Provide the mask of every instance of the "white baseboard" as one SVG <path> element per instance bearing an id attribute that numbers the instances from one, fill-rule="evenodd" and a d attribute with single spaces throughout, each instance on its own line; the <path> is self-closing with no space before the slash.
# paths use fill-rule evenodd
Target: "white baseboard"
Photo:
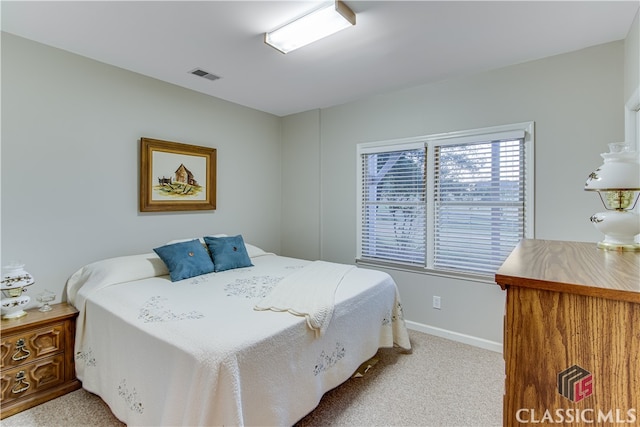
<path id="1" fill-rule="evenodd" d="M 498 342 L 491 341 L 484 339 L 464 334 L 415 322 L 406 320 L 405 322 L 408 329 L 414 330 L 428 334 L 474 346 L 499 353 L 503 353 L 503 344 Z"/>

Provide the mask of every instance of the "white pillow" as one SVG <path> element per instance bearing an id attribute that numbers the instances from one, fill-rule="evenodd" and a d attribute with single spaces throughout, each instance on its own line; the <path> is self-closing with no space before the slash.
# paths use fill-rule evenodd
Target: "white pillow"
<path id="1" fill-rule="evenodd" d="M 249 257 L 255 257 L 264 255 L 269 253 L 256 246 L 249 244 L 245 242 L 245 246 Z M 189 238 L 187 239 L 181 239 L 173 240 L 165 244 L 171 244 L 178 243 L 193 240 L 197 238 Z M 225 234 L 215 234 L 209 236 L 213 237 L 229 237 Z M 208 249 L 203 237 L 199 237 L 198 240 Z"/>
<path id="2" fill-rule="evenodd" d="M 245 247 L 247 251 L 249 257 L 251 258 L 267 254 L 267 252 L 266 252 L 260 248 L 245 242 Z"/>
<path id="3" fill-rule="evenodd" d="M 75 305 L 75 300 L 77 294 L 83 286 L 87 285 L 91 287 L 102 287 L 125 282 L 159 276 L 168 275 L 169 273 L 165 263 L 154 253 L 148 253 L 146 254 L 132 255 L 106 259 L 87 264 L 73 274 L 67 281 L 67 299 L 70 303 Z"/>
<path id="4" fill-rule="evenodd" d="M 205 242 L 203 237 L 196 238 L 194 237 L 195 238 L 179 239 L 173 240 L 166 243 L 166 245 L 184 242 L 189 241 L 196 239 L 200 240 L 200 241 L 205 247 L 206 248 L 207 246 Z M 225 234 L 214 234 L 216 235 L 212 235 L 212 237 L 229 237 Z"/>

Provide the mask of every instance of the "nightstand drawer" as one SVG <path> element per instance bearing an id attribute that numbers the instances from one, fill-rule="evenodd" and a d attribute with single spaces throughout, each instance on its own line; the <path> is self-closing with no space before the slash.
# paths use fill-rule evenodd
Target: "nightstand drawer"
<path id="1" fill-rule="evenodd" d="M 2 337 L 0 369 L 7 368 L 30 362 L 39 358 L 49 356 L 64 351 L 65 335 L 65 327 L 64 323 L 59 323 L 32 331 Z"/>
<path id="2" fill-rule="evenodd" d="M 52 357 L 41 359 L 25 365 L 4 371 L 1 380 L 1 398 L 3 405 L 14 399 L 20 398 L 42 390 L 65 383 L 65 366 L 64 355 L 60 354 Z"/>
<path id="3" fill-rule="evenodd" d="M 24 410 L 58 397 L 81 387 L 80 381 L 75 377 L 74 354 L 75 325 L 78 312 L 74 307 L 65 303 L 51 305 L 51 311 L 41 312 L 36 309 L 27 310 L 28 315 L 15 319 L 4 319 L 0 320 L 2 332 L 0 347 L 0 418 L 3 419 Z"/>

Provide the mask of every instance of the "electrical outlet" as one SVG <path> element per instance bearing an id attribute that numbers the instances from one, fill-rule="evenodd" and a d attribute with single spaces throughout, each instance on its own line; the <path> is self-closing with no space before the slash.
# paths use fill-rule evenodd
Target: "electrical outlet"
<path id="1" fill-rule="evenodd" d="M 433 296 L 433 308 L 437 309 L 441 309 L 441 300 L 440 296 Z"/>

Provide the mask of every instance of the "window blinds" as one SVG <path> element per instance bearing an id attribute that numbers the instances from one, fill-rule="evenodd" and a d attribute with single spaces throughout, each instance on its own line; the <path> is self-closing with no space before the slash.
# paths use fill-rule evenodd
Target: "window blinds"
<path id="1" fill-rule="evenodd" d="M 362 177 L 361 225 L 360 251 L 362 258 L 383 260 L 411 264 L 424 265 L 425 253 L 425 148 L 421 147 L 390 151 L 366 153 L 361 155 L 362 163 L 361 169 Z"/>
<path id="2" fill-rule="evenodd" d="M 525 208 L 524 163 L 524 138 L 476 143 L 434 145 L 434 219 L 433 268 L 440 270 L 450 270 L 484 274 L 493 274 L 524 235 Z"/>
<path id="3" fill-rule="evenodd" d="M 451 273 L 483 277 L 492 276 L 520 240 L 533 237 L 533 144 L 533 122 L 432 135 L 401 140 L 358 144 L 358 261 L 386 264 L 398 264 L 445 274 Z"/>

